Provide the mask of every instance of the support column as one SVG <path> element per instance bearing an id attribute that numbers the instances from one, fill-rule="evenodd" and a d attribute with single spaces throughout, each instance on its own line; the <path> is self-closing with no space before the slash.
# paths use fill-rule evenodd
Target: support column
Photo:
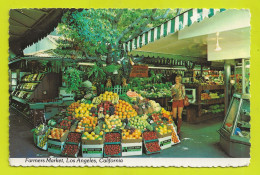
<path id="1" fill-rule="evenodd" d="M 230 81 L 231 70 L 231 66 L 230 62 L 226 61 L 225 60 L 224 69 L 224 78 L 225 94 L 225 114 L 226 114 L 229 104 L 229 97 L 230 91 L 229 93 Z"/>

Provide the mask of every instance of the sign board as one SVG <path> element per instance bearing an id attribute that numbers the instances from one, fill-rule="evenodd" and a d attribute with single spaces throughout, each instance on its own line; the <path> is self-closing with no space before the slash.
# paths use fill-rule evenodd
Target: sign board
<path id="1" fill-rule="evenodd" d="M 144 65 L 133 65 L 132 69 L 131 70 L 130 77 L 148 77 L 148 66 Z"/>

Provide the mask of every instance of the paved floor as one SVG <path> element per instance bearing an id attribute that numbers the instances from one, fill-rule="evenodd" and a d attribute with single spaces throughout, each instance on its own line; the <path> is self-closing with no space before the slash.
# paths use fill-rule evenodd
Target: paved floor
<path id="1" fill-rule="evenodd" d="M 183 122 L 182 131 L 180 138 L 182 142 L 165 150 L 158 154 L 137 156 L 138 157 L 160 157 L 183 158 L 225 158 L 230 157 L 220 148 L 219 141 L 219 135 L 217 131 L 220 127 L 223 119 L 217 118 L 216 119 L 197 124 L 190 124 Z M 43 151 L 34 146 L 32 135 L 30 131 L 32 128 L 21 116 L 11 109 L 10 110 L 10 141 L 10 158 L 36 157 L 48 157 L 51 155 L 47 151 Z"/>

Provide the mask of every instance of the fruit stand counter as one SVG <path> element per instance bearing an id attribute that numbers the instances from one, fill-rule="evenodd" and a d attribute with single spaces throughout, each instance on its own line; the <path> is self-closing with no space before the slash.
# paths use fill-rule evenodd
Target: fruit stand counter
<path id="1" fill-rule="evenodd" d="M 210 85 L 190 84 L 185 84 L 185 87 L 191 89 L 196 89 L 196 102 L 191 104 L 186 108 L 187 122 L 192 123 L 197 123 L 206 120 L 222 116 L 224 116 L 224 109 L 225 95 L 224 85 Z"/>

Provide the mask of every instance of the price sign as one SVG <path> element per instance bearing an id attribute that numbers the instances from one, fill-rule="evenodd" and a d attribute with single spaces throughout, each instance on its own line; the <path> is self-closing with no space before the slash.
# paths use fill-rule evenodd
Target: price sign
<path id="1" fill-rule="evenodd" d="M 142 65 L 134 65 L 131 70 L 130 77 L 148 77 L 148 66 Z"/>

